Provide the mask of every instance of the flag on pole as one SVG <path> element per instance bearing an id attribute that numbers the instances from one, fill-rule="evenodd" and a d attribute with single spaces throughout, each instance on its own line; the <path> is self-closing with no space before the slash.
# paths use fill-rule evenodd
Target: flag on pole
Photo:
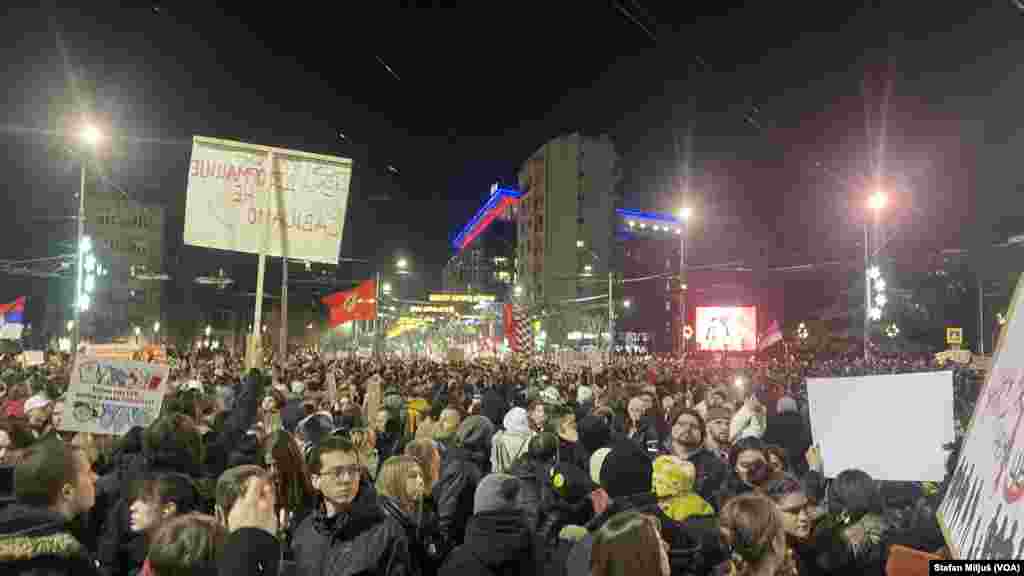
<path id="1" fill-rule="evenodd" d="M 21 338 L 24 326 L 24 312 L 26 297 L 19 297 L 13 302 L 0 305 L 0 340 L 17 340 Z"/>
<path id="2" fill-rule="evenodd" d="M 322 301 L 329 309 L 329 324 L 332 328 L 353 320 L 371 320 L 377 317 L 376 284 L 375 280 L 367 280 L 352 290 L 337 292 L 324 297 Z"/>
<path id="3" fill-rule="evenodd" d="M 764 350 L 778 342 L 783 340 L 782 332 L 777 321 L 773 321 L 759 339 L 758 344 L 758 350 L 759 352 Z"/>

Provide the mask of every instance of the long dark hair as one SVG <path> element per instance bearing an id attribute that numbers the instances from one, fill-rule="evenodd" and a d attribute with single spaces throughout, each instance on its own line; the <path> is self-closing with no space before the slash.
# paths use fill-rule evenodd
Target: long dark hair
<path id="1" fill-rule="evenodd" d="M 297 444 L 288 432 L 278 429 L 263 441 L 263 453 L 272 457 L 277 468 L 276 491 L 276 501 L 279 508 L 298 513 L 314 499 L 315 494 L 303 455 L 300 451 Z"/>

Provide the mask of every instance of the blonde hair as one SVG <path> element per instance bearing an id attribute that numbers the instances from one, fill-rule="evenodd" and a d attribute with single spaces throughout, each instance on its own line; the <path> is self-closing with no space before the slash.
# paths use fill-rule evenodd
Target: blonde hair
<path id="1" fill-rule="evenodd" d="M 420 466 L 424 477 L 425 486 L 429 491 L 439 479 L 434 477 L 433 465 L 435 454 L 439 454 L 436 442 L 429 438 L 418 438 L 405 446 L 405 454 L 416 459 Z"/>
<path id="2" fill-rule="evenodd" d="M 382 465 L 378 474 L 375 485 L 378 493 L 396 500 L 405 512 L 411 514 L 416 511 L 421 501 L 420 497 L 415 498 L 408 494 L 407 487 L 407 480 L 416 472 L 426 481 L 426 477 L 417 459 L 411 456 L 402 455 L 389 457 Z"/>

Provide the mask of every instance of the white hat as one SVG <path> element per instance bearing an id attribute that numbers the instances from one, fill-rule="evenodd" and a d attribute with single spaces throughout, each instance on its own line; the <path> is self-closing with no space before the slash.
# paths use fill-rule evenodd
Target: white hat
<path id="1" fill-rule="evenodd" d="M 26 400 L 22 410 L 26 413 L 39 408 L 43 408 L 53 403 L 45 394 L 40 393 L 32 396 Z"/>

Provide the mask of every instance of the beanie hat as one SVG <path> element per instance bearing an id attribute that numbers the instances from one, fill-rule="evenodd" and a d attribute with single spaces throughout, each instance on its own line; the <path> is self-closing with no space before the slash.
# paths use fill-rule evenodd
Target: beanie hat
<path id="1" fill-rule="evenodd" d="M 519 498 L 520 482 L 517 478 L 510 475 L 499 473 L 494 473 L 486 476 L 481 480 L 475 492 L 473 514 L 480 514 L 504 510 L 519 510 Z"/>
<path id="2" fill-rule="evenodd" d="M 724 407 L 714 407 L 708 409 L 706 413 L 707 415 L 705 420 L 709 423 L 719 419 L 732 420 L 732 415 L 729 409 Z"/>
<path id="3" fill-rule="evenodd" d="M 53 402 L 44 394 L 36 394 L 27 399 L 24 404 L 23 411 L 26 414 L 34 409 L 43 408 L 51 404 Z"/>
<path id="4" fill-rule="evenodd" d="M 646 451 L 639 445 L 629 440 L 622 440 L 614 446 L 605 459 L 600 472 L 601 484 L 612 499 L 651 492 L 652 488 L 653 467 L 652 462 Z"/>
<path id="5" fill-rule="evenodd" d="M 585 386 L 580 386 L 577 390 L 576 400 L 578 404 L 583 404 L 591 402 L 593 399 L 593 391 L 591 387 Z"/>
<path id="6" fill-rule="evenodd" d="M 577 423 L 577 429 L 579 437 L 579 441 L 587 452 L 592 453 L 601 448 L 609 445 L 611 438 L 611 431 L 607 422 L 601 417 L 592 414 L 586 416 Z"/>
<path id="7" fill-rule="evenodd" d="M 611 452 L 611 448 L 604 447 L 595 451 L 591 456 L 589 466 L 589 470 L 591 478 L 595 484 L 601 485 L 601 471 L 607 455 Z"/>

